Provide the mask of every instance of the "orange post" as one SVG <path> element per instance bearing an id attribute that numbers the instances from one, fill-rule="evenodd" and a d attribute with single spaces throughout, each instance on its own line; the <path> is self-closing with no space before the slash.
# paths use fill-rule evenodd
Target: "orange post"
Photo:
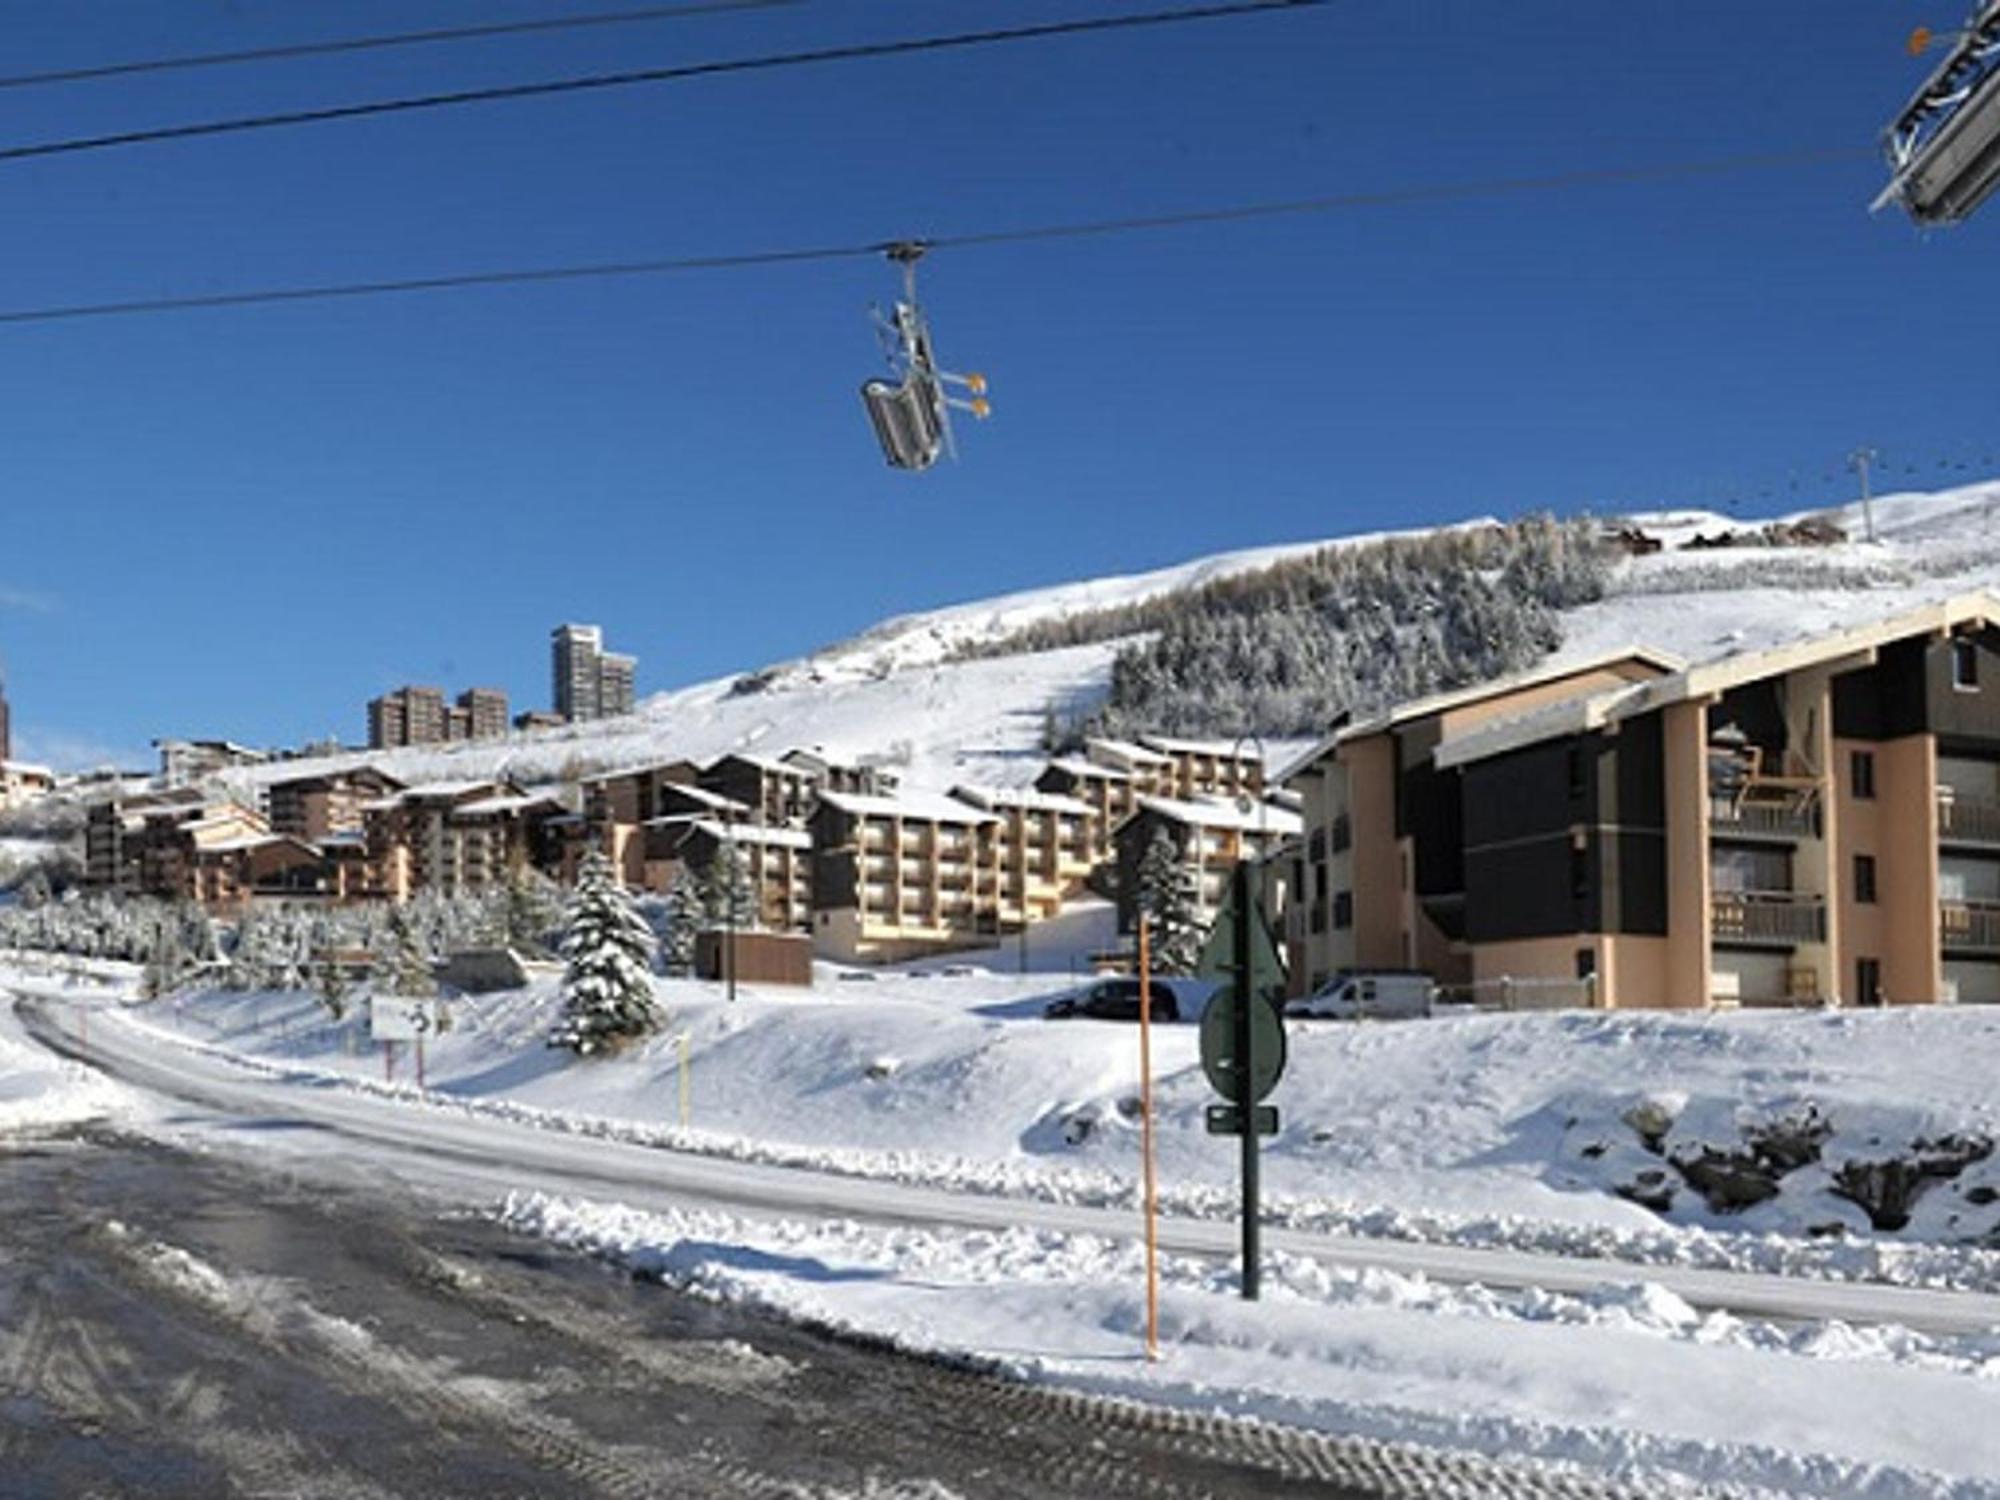
<path id="1" fill-rule="evenodd" d="M 1140 991 L 1140 1035 L 1142 1168 L 1146 1250 L 1147 1356 L 1150 1361 L 1159 1359 L 1158 1308 L 1157 1186 L 1155 1173 L 1151 1061 L 1150 1057 L 1150 980 L 1149 925 L 1146 913 L 1140 912 L 1138 924 L 1138 952 Z"/>

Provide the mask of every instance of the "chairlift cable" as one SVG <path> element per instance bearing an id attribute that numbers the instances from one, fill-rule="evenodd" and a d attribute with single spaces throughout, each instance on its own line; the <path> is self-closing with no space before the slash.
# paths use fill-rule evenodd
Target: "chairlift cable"
<path id="1" fill-rule="evenodd" d="M 1159 231 L 1317 213 L 1419 205 L 1427 203 L 1842 162 L 1867 158 L 1866 151 L 1818 149 L 1456 183 L 1431 187 L 1324 196 L 926 237 L 920 241 L 931 250 L 967 249 Z M 289 287 L 239 290 L 0 310 L 0 326 L 337 300 L 516 285 L 528 285 L 879 258 L 906 239 L 759 251 L 466 272 Z"/>
<path id="2" fill-rule="evenodd" d="M 1227 0 L 1223 3 L 876 42 L 851 43 L 814 49 L 476 88 L 147 128 L 0 147 L 0 163 L 65 156 L 132 146 L 212 137 L 486 103 L 540 98 L 879 57 L 903 56 L 983 46 L 1288 11 L 1325 5 L 1331 0 Z"/>
<path id="3" fill-rule="evenodd" d="M 22 74 L 0 75 L 0 90 L 91 81 L 148 74 L 295 59 L 508 36 L 651 22 L 802 4 L 807 0 L 689 0 L 679 4 L 650 6 L 637 9 L 491 23 L 401 33 L 117 62 Z"/>

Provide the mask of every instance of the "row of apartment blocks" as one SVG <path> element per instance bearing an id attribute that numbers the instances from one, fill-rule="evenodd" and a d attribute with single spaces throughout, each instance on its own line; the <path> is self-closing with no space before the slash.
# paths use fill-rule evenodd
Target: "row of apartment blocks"
<path id="1" fill-rule="evenodd" d="M 369 701 L 367 708 L 368 747 L 378 749 L 483 739 L 505 735 L 510 726 L 508 697 L 502 689 L 472 688 L 460 693 L 454 703 L 447 704 L 443 690 L 431 686 L 407 685 Z M 536 727 L 550 716 L 528 714 L 513 722 L 520 728 Z"/>
<path id="2" fill-rule="evenodd" d="M 630 886 L 662 892 L 684 871 L 699 877 L 732 845 L 750 877 L 762 926 L 810 933 L 825 956 L 880 962 L 982 945 L 1058 914 L 1099 874 L 1116 867 L 1128 926 L 1133 873 L 1147 843 L 1164 828 L 1199 873 L 1204 902 L 1215 902 L 1236 859 L 1265 855 L 1300 829 L 1295 808 L 1262 801 L 1262 765 L 1223 746 L 1184 741 L 1090 741 L 1081 760 L 1052 762 L 1042 779 L 1068 780 L 1085 767 L 1092 800 L 1045 788 L 959 785 L 946 794 L 901 791 L 893 773 L 798 749 L 776 758 L 736 752 L 704 764 L 682 759 L 605 773 L 562 788 L 525 788 L 500 780 L 405 786 L 370 765 L 293 777 L 269 784 L 266 811 L 207 803 L 195 790 L 178 788 L 98 804 L 86 830 L 88 878 L 99 885 L 235 908 L 252 899 L 401 900 L 424 888 L 449 893 L 485 889 L 528 867 L 571 879 L 586 852 L 605 852 Z"/>
<path id="3" fill-rule="evenodd" d="M 1306 836 L 1295 862 L 1290 930 L 1296 989 L 1353 966 L 1415 967 L 1476 990 L 1575 987 L 1579 1000 L 1605 1006 L 2000 1001 L 2000 600 L 1983 594 L 1953 598 L 1821 637 L 1691 667 L 1662 652 L 1634 649 L 1416 703 L 1338 730 L 1285 773 L 1304 799 Z"/>

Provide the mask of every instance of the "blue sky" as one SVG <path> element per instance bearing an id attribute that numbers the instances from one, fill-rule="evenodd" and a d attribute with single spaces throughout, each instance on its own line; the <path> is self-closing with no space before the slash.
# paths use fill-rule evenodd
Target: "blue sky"
<path id="1" fill-rule="evenodd" d="M 1945 484 L 1996 470 L 1988 307 L 2000 213 L 1933 237 L 1864 210 L 1879 185 L 1875 132 L 1921 76 L 1899 45 L 1913 21 L 1954 22 L 1958 7 L 1783 1 L 1621 7 L 1350 0 L 1310 12 L 742 77 L 0 165 L 5 307 L 456 270 L 835 243 L 1770 151 L 1853 147 L 1828 164 L 940 254 L 925 265 L 926 298 L 944 359 L 990 374 L 997 418 L 963 437 L 964 462 L 915 478 L 882 467 L 854 392 L 880 366 L 864 309 L 892 289 L 887 268 L 865 261 L 0 330 L 0 642 L 23 753 L 139 760 L 152 736 L 206 734 L 270 744 L 361 731 L 364 699 L 404 681 L 506 686 L 519 708 L 547 702 L 547 630 L 565 618 L 601 622 L 653 692 L 802 652 L 899 611 L 1253 544 L 1494 513 L 1707 502 L 1774 511 L 1847 494 L 1841 454 L 1873 441 L 1901 483 Z M 260 110 L 1113 10 L 1086 0 L 818 0 L 780 11 L 0 94 L 0 144 Z M 127 0 L 55 6 L 0 4 L 16 70 L 553 13 L 553 3 L 362 3 L 166 6 Z"/>

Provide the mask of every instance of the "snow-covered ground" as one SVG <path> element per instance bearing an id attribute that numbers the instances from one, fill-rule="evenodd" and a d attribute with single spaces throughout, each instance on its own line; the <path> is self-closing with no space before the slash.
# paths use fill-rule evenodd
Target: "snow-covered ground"
<path id="1" fill-rule="evenodd" d="M 131 1100 L 126 1090 L 85 1065 L 59 1058 L 24 1038 L 14 1024 L 11 1010 L 0 1004 L 0 1156 L 4 1155 L 9 1139 L 119 1114 L 129 1107 Z"/>
<path id="2" fill-rule="evenodd" d="M 1074 1227 L 1042 1212 L 1047 1201 L 1130 1205 L 1136 1162 L 1134 1028 L 1038 1019 L 1039 1005 L 1067 976 L 973 971 L 846 980 L 827 969 L 813 992 L 750 991 L 733 1006 L 706 984 L 662 982 L 667 1031 L 616 1059 L 581 1061 L 542 1044 L 557 1002 L 549 987 L 455 1003 L 453 1028 L 427 1049 L 428 1097 L 416 1098 L 407 1054 L 391 1086 L 357 1025 L 332 1026 L 311 996 L 200 994 L 92 1014 L 93 1036 L 201 1062 L 212 1090 L 218 1051 L 258 1061 L 250 1110 L 265 1119 L 290 1095 L 317 1111 L 351 1091 L 354 1109 L 396 1116 L 371 1138 L 439 1136 L 457 1158 L 487 1139 L 502 1181 L 519 1159 L 519 1190 L 487 1205 L 510 1225 L 620 1260 L 673 1283 L 925 1350 L 971 1355 L 1033 1380 L 1347 1433 L 1608 1470 L 1664 1495 L 1745 1484 L 1791 1494 L 1969 1499 L 2000 1494 L 2000 1432 L 1986 1418 L 2000 1370 L 2000 1330 L 1951 1334 L 1707 1312 L 1631 1273 L 1559 1291 L 1452 1285 L 1399 1271 L 1347 1269 L 1307 1254 L 1312 1239 L 1280 1236 L 1267 1258 L 1265 1301 L 1241 1304 L 1228 1263 L 1171 1249 L 1162 1262 L 1162 1361 L 1143 1359 L 1142 1259 L 1135 1234 Z M 1613 1153 L 1585 1154 L 1637 1102 L 1671 1103 L 1690 1132 L 1718 1133 L 1739 1101 L 1764 1115 L 1809 1099 L 1840 1126 L 1826 1158 L 1910 1131 L 1991 1129 L 1990 1071 L 2000 1012 L 1942 1009 L 1882 1016 L 1517 1016 L 1298 1028 L 1278 1104 L 1286 1126 L 1266 1155 L 1280 1220 L 1629 1252 L 1772 1266 L 2000 1286 L 1993 1255 L 1944 1243 L 1960 1227 L 1922 1214 L 1885 1254 L 1789 1237 L 1829 1206 L 1820 1183 L 1748 1223 L 1755 1237 L 1673 1225 L 1604 1191 Z M 898 1225 L 788 1212 L 737 1212 L 616 1188 L 612 1162 L 562 1188 L 506 1144 L 524 1122 L 600 1153 L 625 1140 L 1021 1199 L 993 1228 Z M 1193 1025 L 1159 1031 L 1162 1178 L 1172 1210 L 1225 1216 L 1233 1210 L 1233 1144 L 1203 1135 Z M 325 1133 L 218 1130 L 200 1138 L 216 1150 L 359 1150 Z M 679 1129 L 678 1035 L 689 1036 L 692 1130 Z"/>

